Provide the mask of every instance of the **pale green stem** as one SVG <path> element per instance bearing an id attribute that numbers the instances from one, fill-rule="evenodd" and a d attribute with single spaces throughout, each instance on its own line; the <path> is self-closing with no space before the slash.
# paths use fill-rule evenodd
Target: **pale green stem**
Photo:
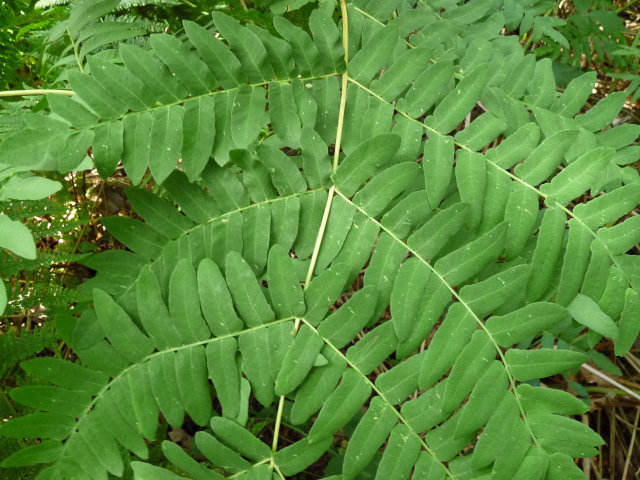
<path id="1" fill-rule="evenodd" d="M 340 0 L 341 15 L 343 20 L 342 31 L 342 38 L 343 44 L 345 65 L 347 65 L 349 60 L 349 54 L 348 49 L 349 45 L 348 38 L 348 14 L 345 0 Z"/>
<path id="2" fill-rule="evenodd" d="M 606 387 L 593 387 L 587 386 L 583 388 L 588 392 L 604 394 L 618 396 L 623 396 L 627 397 L 629 395 L 624 391 L 616 388 Z"/>
<path id="3" fill-rule="evenodd" d="M 322 242 L 325 229 L 328 222 L 328 219 L 335 191 L 335 186 L 332 186 L 328 192 L 328 197 L 325 206 L 321 222 L 309 266 L 305 280 L 305 290 L 310 282 L 313 274 Z"/>
<path id="4" fill-rule="evenodd" d="M 67 31 L 69 38 L 73 48 L 75 58 L 78 65 L 80 71 L 84 73 L 84 71 L 82 63 L 79 56 L 79 52 L 77 46 L 77 45 L 74 41 L 73 36 Z"/>
<path id="5" fill-rule="evenodd" d="M 329 190 L 321 222 L 304 283 L 304 289 L 307 289 L 311 281 L 323 239 L 327 224 L 335 191 L 335 186 L 331 186 Z M 332 170 L 333 174 L 337 169 L 341 146 L 341 142 L 345 111 L 348 82 L 348 76 L 345 70 L 342 76 L 342 81 L 340 107 L 337 127 Z M 345 0 L 340 0 L 340 4 L 342 19 L 342 36 L 344 51 L 345 68 L 348 64 L 348 18 Z M 284 395 L 279 398 L 278 409 L 275 422 L 273 439 L 272 444 L 272 452 L 276 452 L 277 448 L 285 398 Z M 294 324 L 292 335 L 295 336 L 299 329 L 302 319 L 296 318 Z M 277 466 L 272 460 L 271 465 L 282 475 L 277 468 Z"/>
<path id="6" fill-rule="evenodd" d="M 346 104 L 346 101 L 349 77 L 346 68 L 348 64 L 348 51 L 349 47 L 348 34 L 348 15 L 345 1 L 341 0 L 340 4 L 343 21 L 342 37 L 344 54 L 345 66 L 345 71 L 342 76 L 340 106 L 339 111 L 333 162 L 332 169 L 333 174 L 337 170 L 340 154 Z"/>
<path id="7" fill-rule="evenodd" d="M 342 75 L 341 92 L 340 107 L 338 121 L 338 128 L 337 130 L 332 169 L 333 174 L 337 170 L 339 161 L 341 143 L 344 120 L 344 116 L 346 105 L 346 96 L 348 85 L 349 78 L 347 72 Z"/>
<path id="8" fill-rule="evenodd" d="M 273 463 L 273 467 L 281 480 L 286 480 L 286 478 L 280 469 L 277 464 Z"/>
<path id="9" fill-rule="evenodd" d="M 226 480 L 230 480 L 243 476 L 248 472 L 251 470 L 242 470 L 240 471 L 235 473 L 227 477 L 226 478 L 225 476 Z M 252 465 L 252 468 L 254 468 L 261 465 L 266 463 L 269 462 L 269 459 L 264 459 Z"/>
<path id="10" fill-rule="evenodd" d="M 279 400 L 277 411 L 275 424 L 272 443 L 272 451 L 274 454 L 277 450 L 280 429 L 283 411 L 285 397 L 281 396 Z M 271 461 L 272 465 L 275 464 Z M 298 321 L 297 317 L 295 321 Z"/>
<path id="11" fill-rule="evenodd" d="M 30 90 L 18 90 L 0 91 L 0 97 L 28 96 L 42 95 L 49 94 L 56 94 L 69 96 L 73 96 L 74 92 L 70 90 L 44 89 L 32 89 Z"/>

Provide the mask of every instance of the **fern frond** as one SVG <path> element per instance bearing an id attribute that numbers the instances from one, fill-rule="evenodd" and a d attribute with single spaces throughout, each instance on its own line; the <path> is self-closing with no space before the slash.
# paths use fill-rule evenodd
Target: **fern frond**
<path id="1" fill-rule="evenodd" d="M 624 354 L 640 328 L 631 249 L 640 241 L 637 217 L 624 218 L 639 202 L 637 185 L 616 180 L 616 154 L 635 140 L 635 126 L 606 128 L 621 105 L 617 96 L 579 115 L 592 87 L 593 75 L 581 76 L 559 95 L 548 63 L 524 55 L 515 39 L 499 37 L 505 19 L 489 2 L 356 2 L 342 5 L 344 44 L 325 1 L 313 15 L 311 35 L 279 18 L 273 23 L 281 38 L 214 12 L 215 33 L 186 22 L 186 42 L 169 35 L 152 36 L 150 49 L 121 45 L 117 62 L 98 55 L 89 58 L 90 73 L 69 73 L 74 97 L 50 97 L 49 111 L 0 145 L 0 160 L 42 162 L 46 154 L 72 165 L 91 147 L 99 172 L 108 176 L 120 160 L 135 185 L 148 171 L 167 193 L 168 201 L 145 190 L 130 189 L 129 199 L 142 220 L 112 216 L 103 223 L 128 250 L 98 254 L 86 262 L 99 273 L 90 283 L 94 306 L 78 319 L 64 318 L 61 330 L 80 362 L 38 358 L 22 365 L 54 385 L 16 388 L 13 398 L 42 412 L 11 420 L 0 429 L 5 436 L 49 439 L 4 460 L 3 467 L 28 461 L 50 463 L 40 478 L 100 478 L 123 475 L 127 459 L 120 446 L 142 460 L 150 458 L 146 440 L 156 440 L 159 415 L 178 428 L 187 414 L 201 429 L 194 441 L 207 463 L 199 463 L 172 442 L 163 443 L 163 454 L 176 468 L 197 478 L 293 476 L 303 471 L 330 449 L 341 430 L 347 443 L 340 474 L 350 480 L 370 468 L 378 478 L 492 479 L 582 477 L 573 459 L 595 455 L 603 439 L 570 416 L 584 413 L 585 405 L 567 393 L 526 383 L 576 371 L 603 336 L 613 339 Z M 251 400 L 274 412 L 272 437 L 252 435 L 247 424 Z M 134 478 L 174 477 L 167 469 L 133 461 Z M 301 435 L 292 445 L 281 446 L 279 431 L 285 424 L 297 428 Z M 596 198 L 577 206 L 575 202 L 590 190 Z M 98 451 L 91 441 L 103 439 Z"/>
<path id="2" fill-rule="evenodd" d="M 24 332 L 20 335 L 10 332 L 6 332 L 0 335 L 0 350 L 2 362 L 0 364 L 0 375 L 4 376 L 7 371 L 21 361 L 39 352 L 48 347 L 54 338 L 54 334 L 53 329 L 49 326 L 45 326 L 30 332 Z"/>
<path id="3" fill-rule="evenodd" d="M 24 122 L 22 118 L 22 115 L 36 104 L 38 100 L 28 99 L 27 100 L 15 101 L 14 102 L 0 101 L 0 137 L 3 137 L 9 134 L 17 132 L 24 127 Z"/>
<path id="4" fill-rule="evenodd" d="M 62 40 L 66 46 L 64 49 L 55 51 L 51 56 L 57 60 L 51 60 L 51 70 L 61 67 L 84 69 L 86 65 L 87 55 L 101 53 L 109 57 L 108 50 L 122 43 L 147 45 L 143 38 L 150 33 L 162 31 L 165 27 L 163 23 L 142 18 L 129 13 L 131 8 L 145 4 L 162 5 L 173 5 L 174 2 L 166 0 L 157 0 L 146 2 L 134 2 L 114 0 L 104 0 L 97 2 L 85 0 L 80 0 L 73 2 L 61 2 L 65 4 L 69 4 L 69 19 L 60 23 L 48 33 L 48 42 L 52 45 L 60 45 Z M 53 6 L 49 2 L 41 2 L 37 5 L 44 9 Z M 60 75 L 66 80 L 66 71 Z M 65 36 L 69 37 L 68 42 Z"/>

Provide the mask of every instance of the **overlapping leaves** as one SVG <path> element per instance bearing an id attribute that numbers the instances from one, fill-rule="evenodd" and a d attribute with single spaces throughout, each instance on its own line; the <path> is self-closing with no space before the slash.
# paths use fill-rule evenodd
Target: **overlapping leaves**
<path id="1" fill-rule="evenodd" d="M 91 73 L 70 75 L 75 97 L 50 97 L 50 113 L 31 123 L 49 129 L 46 143 L 25 143 L 29 129 L 2 143 L 2 158 L 31 156 L 34 165 L 62 160 L 71 166 L 90 145 L 99 171 L 108 175 L 120 159 L 133 183 L 139 183 L 147 169 L 168 194 L 169 202 L 143 189 L 130 189 L 129 199 L 144 222 L 120 216 L 103 220 L 110 232 L 131 250 L 103 253 L 89 262 L 100 274 L 86 286 L 94 289 L 94 310 L 60 324 L 80 363 L 38 358 L 23 366 L 55 385 L 20 387 L 13 397 L 43 412 L 13 420 L 2 428 L 3 434 L 47 439 L 5 460 L 4 466 L 51 462 L 39 478 L 103 478 L 121 475 L 130 463 L 136 478 L 176 478 L 173 472 L 147 463 L 148 442 L 157 440 L 158 418 L 178 428 L 187 414 L 201 430 L 196 433 L 197 460 L 170 441 L 161 443 L 166 460 L 193 478 L 281 478 L 298 474 L 338 444 L 336 478 L 510 479 L 581 478 L 573 459 L 594 455 L 602 439 L 569 416 L 584 412 L 585 405 L 568 393 L 539 386 L 538 379 L 577 370 L 603 335 L 615 339 L 617 353 L 627 352 L 639 330 L 636 259 L 625 253 L 639 241 L 636 216 L 621 221 L 640 201 L 640 185 L 624 166 L 634 155 L 635 126 L 606 127 L 621 107 L 620 98 L 607 99 L 579 116 L 594 79 L 586 74 L 557 95 L 549 63 L 522 54 L 516 39 L 498 36 L 501 26 L 490 1 L 476 0 L 461 5 L 363 1 L 341 5 L 345 44 L 333 19 L 335 3 L 325 0 L 310 17 L 309 33 L 279 17 L 273 23 L 278 36 L 214 13 L 218 38 L 198 25 L 185 23 L 186 41 L 164 35 L 151 38 L 152 51 L 121 46 L 120 63 L 89 58 Z M 257 404 L 274 409 L 274 439 L 257 438 L 246 428 Z M 283 448 L 277 440 L 281 425 L 295 426 L 302 438 Z M 596 198 L 575 205 L 586 192 Z"/>

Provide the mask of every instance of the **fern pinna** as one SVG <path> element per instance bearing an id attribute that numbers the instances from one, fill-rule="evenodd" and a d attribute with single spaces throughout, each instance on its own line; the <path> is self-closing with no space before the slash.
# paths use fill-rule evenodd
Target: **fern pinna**
<path id="1" fill-rule="evenodd" d="M 131 188 L 128 198 L 143 221 L 122 217 L 105 218 L 104 224 L 130 251 L 104 252 L 87 261 L 99 273 L 87 286 L 93 289 L 94 308 L 77 317 L 57 318 L 59 330 L 80 360 L 73 362 L 41 357 L 22 363 L 23 369 L 52 383 L 18 387 L 12 398 L 39 411 L 7 422 L 0 430 L 4 435 L 41 440 L 3 460 L 3 467 L 45 463 L 38 479 L 99 479 L 132 474 L 137 479 L 294 478 L 331 450 L 326 479 L 583 479 L 574 459 L 592 456 L 603 439 L 570 415 L 586 412 L 586 403 L 559 389 L 546 388 L 539 379 L 574 372 L 587 360 L 600 361 L 593 348 L 604 336 L 614 340 L 617 354 L 625 354 L 639 333 L 637 257 L 625 254 L 640 241 L 639 216 L 623 219 L 640 201 L 637 174 L 624 167 L 636 153 L 637 126 L 607 127 L 623 105 L 623 95 L 613 95 L 579 115 L 595 81 L 591 73 L 577 78 L 559 95 L 549 63 L 523 54 L 517 38 L 499 35 L 505 21 L 501 0 L 435 1 L 324 0 L 309 17 L 309 33 L 278 16 L 273 21 L 276 34 L 213 12 L 213 31 L 185 21 L 186 38 L 152 35 L 150 50 L 122 45 L 117 59 L 90 56 L 88 73 L 68 73 L 74 96 L 48 96 L 48 110 L 2 144 L 2 161 L 76 165 L 90 148 L 99 172 L 108 176 L 120 161 L 135 184 L 149 171 L 169 201 L 142 189 Z M 146 462 L 160 421 L 180 427 L 187 414 L 199 428 L 191 455 L 173 442 L 162 441 L 163 466 Z M 259 404 L 272 412 L 272 436 L 257 438 L 249 429 Z M 301 438 L 286 446 L 279 436 L 285 426 L 294 427 Z M 593 200 L 577 203 L 589 190 Z"/>

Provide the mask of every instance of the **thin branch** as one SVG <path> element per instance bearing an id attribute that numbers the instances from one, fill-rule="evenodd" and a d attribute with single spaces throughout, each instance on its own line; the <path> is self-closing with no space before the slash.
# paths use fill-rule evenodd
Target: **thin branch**
<path id="1" fill-rule="evenodd" d="M 304 284 L 304 289 L 307 289 L 311 281 L 317 260 L 323 241 L 335 191 L 335 185 L 329 189 L 321 223 L 318 230 L 314 247 L 311 257 Z M 332 172 L 335 173 L 338 163 L 345 111 L 348 82 L 348 77 L 346 69 L 342 76 L 340 108 L 336 134 Z M 342 38 L 343 42 L 345 67 L 348 65 L 348 21 L 347 10 L 345 0 L 340 0 L 340 4 L 342 19 Z M 279 400 L 277 416 L 275 423 L 273 440 L 272 441 L 272 451 L 275 453 L 277 449 L 278 440 L 282 418 L 282 412 L 285 398 L 283 394 Z M 303 319 L 295 318 L 292 336 L 296 335 Z"/>
<path id="2" fill-rule="evenodd" d="M 583 364 L 581 368 L 597 376 L 606 382 L 625 392 L 626 393 L 640 402 L 640 394 L 629 388 L 597 369 L 587 364 Z"/>
<path id="3" fill-rule="evenodd" d="M 640 408 L 636 409 L 636 414 L 632 431 L 632 434 L 627 453 L 625 462 L 622 476 L 622 480 L 626 480 L 629 467 L 635 442 L 637 429 L 640 416 Z"/>
<path id="4" fill-rule="evenodd" d="M 32 96 L 50 94 L 56 94 L 69 96 L 73 96 L 74 92 L 71 90 L 45 89 L 32 89 L 30 90 L 18 90 L 0 91 L 0 97 L 28 96 Z"/>
<path id="5" fill-rule="evenodd" d="M 285 397 L 281 396 L 279 400 L 276 417 L 273 437 L 272 444 L 272 451 L 274 454 L 277 450 L 279 435 L 282 417 Z"/>

